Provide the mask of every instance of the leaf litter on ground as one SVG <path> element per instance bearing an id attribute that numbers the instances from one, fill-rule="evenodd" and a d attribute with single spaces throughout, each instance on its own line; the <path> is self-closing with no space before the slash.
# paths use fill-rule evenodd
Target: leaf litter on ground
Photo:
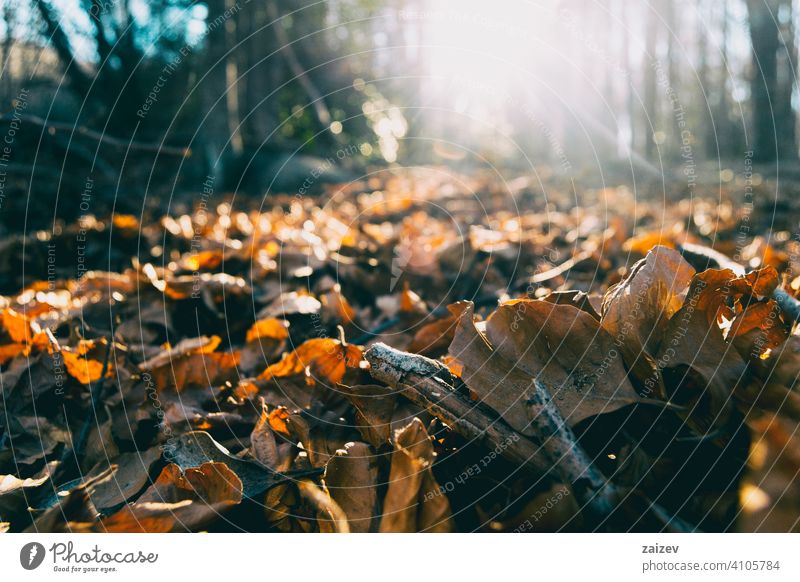
<path id="1" fill-rule="evenodd" d="M 214 209 L 143 220 L 116 215 L 111 222 L 126 228 L 86 252 L 88 272 L 77 272 L 67 239 L 76 229 L 30 235 L 24 268 L 2 261 L 5 284 L 0 311 L 0 531 L 128 531 L 435 532 L 458 531 L 796 531 L 800 525 L 800 491 L 793 476 L 800 470 L 799 319 L 800 247 L 787 225 L 741 214 L 733 190 L 666 205 L 636 199 L 627 188 L 583 189 L 584 206 L 574 207 L 566 185 L 553 178 L 545 197 L 529 183 L 503 193 L 486 176 L 451 178 L 410 171 L 343 186 L 327 200 L 274 195 L 268 210 L 222 202 Z M 56 249 L 51 261 L 42 244 Z M 13 240 L 3 248 L 14 257 Z"/>

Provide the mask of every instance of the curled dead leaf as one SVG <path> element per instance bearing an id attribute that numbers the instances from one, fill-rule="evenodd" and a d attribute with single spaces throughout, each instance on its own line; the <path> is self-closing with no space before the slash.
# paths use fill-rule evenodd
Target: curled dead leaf
<path id="1" fill-rule="evenodd" d="M 379 528 L 381 532 L 448 532 L 453 529 L 449 499 L 440 488 L 433 475 L 432 468 L 434 457 L 433 446 L 426 430 L 421 421 L 416 418 L 396 435 L 394 451 L 392 457 L 388 489 L 383 502 L 383 512 Z"/>
<path id="2" fill-rule="evenodd" d="M 323 479 L 326 490 L 342 509 L 347 517 L 350 529 L 353 533 L 365 533 L 376 530 L 377 525 L 376 518 L 378 507 L 378 466 L 377 459 L 373 451 L 366 443 L 358 442 L 346 443 L 345 448 L 338 451 L 327 463 Z"/>

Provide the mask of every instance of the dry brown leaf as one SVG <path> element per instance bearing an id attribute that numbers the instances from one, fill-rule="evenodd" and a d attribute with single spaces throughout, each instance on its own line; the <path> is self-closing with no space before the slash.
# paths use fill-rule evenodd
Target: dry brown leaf
<path id="1" fill-rule="evenodd" d="M 657 350 L 667 322 L 681 307 L 695 271 L 681 256 L 677 251 L 658 245 L 648 252 L 647 256 L 635 264 L 626 278 L 608 290 L 603 299 L 601 324 L 609 333 L 622 354 L 626 364 L 640 383 L 652 379 L 656 371 L 652 356 Z"/>
<path id="2" fill-rule="evenodd" d="M 0 324 L 2 324 L 4 330 L 12 341 L 19 344 L 26 344 L 30 343 L 31 337 L 31 331 L 28 317 L 9 308 L 5 308 L 0 313 Z"/>
<path id="3" fill-rule="evenodd" d="M 112 509 L 128 501 L 141 491 L 150 481 L 151 469 L 161 457 L 161 450 L 157 447 L 153 447 L 148 450 L 124 453 L 115 457 L 109 462 L 118 468 L 109 480 L 97 485 L 91 495 L 92 502 L 101 511 Z M 101 461 L 89 474 L 89 476 L 102 473 L 98 468 L 108 464 Z"/>
<path id="4" fill-rule="evenodd" d="M 284 434 L 280 434 L 280 441 L 276 438 L 276 434 L 272 427 L 273 423 L 280 424 L 281 428 L 288 433 L 288 428 L 285 423 L 285 418 L 289 416 L 284 409 L 279 409 L 270 413 L 262 400 L 262 412 L 251 434 L 251 454 L 258 462 L 267 467 L 283 473 L 289 469 L 294 458 L 294 444 L 285 440 Z M 280 420 L 276 415 L 285 414 Z"/>
<path id="5" fill-rule="evenodd" d="M 729 406 L 731 396 L 745 373 L 746 365 L 733 344 L 726 341 L 718 324 L 718 315 L 724 306 L 718 300 L 717 293 L 709 291 L 708 280 L 717 283 L 718 272 L 708 278 L 705 273 L 697 275 L 693 280 L 684 305 L 667 324 L 656 358 L 658 367 L 663 373 L 670 392 L 669 396 L 680 404 L 685 404 L 702 396 L 706 389 L 713 402 L 712 414 L 716 416 Z"/>
<path id="6" fill-rule="evenodd" d="M 351 533 L 366 533 L 374 530 L 377 525 L 376 519 L 378 500 L 378 468 L 377 459 L 373 451 L 366 443 L 357 442 L 346 443 L 344 449 L 338 451 L 327 463 L 323 479 L 325 488 L 346 514 Z"/>
<path id="7" fill-rule="evenodd" d="M 247 332 L 246 339 L 247 343 L 258 341 L 262 339 L 279 340 L 284 340 L 289 337 L 288 328 L 288 324 L 283 320 L 275 318 L 269 318 L 256 321 Z"/>
<path id="8" fill-rule="evenodd" d="M 368 443 L 377 448 L 389 443 L 392 433 L 392 422 L 397 403 L 397 395 L 395 391 L 388 387 L 376 385 L 361 385 L 349 387 L 342 386 L 342 390 L 348 397 L 356 412 L 356 427 Z"/>
<path id="9" fill-rule="evenodd" d="M 460 365 L 461 377 L 478 399 L 496 411 L 517 431 L 530 436 L 536 432 L 530 425 L 526 403 L 535 393 L 534 381 L 538 376 L 553 393 L 553 401 L 570 424 L 574 424 L 590 416 L 614 410 L 637 401 L 637 395 L 627 380 L 619 362 L 612 359 L 607 361 L 610 340 L 590 315 L 571 307 L 538 301 L 521 301 L 500 307 L 487 322 L 486 330 L 497 343 L 496 349 L 474 325 L 472 304 L 463 305 L 454 340 L 450 347 L 450 354 Z M 547 331 L 541 329 L 552 313 L 554 330 L 575 334 L 571 341 L 561 342 L 562 336 L 554 332 L 548 340 Z"/>
<path id="10" fill-rule="evenodd" d="M 151 374 L 156 387 L 160 390 L 174 389 L 180 392 L 187 387 L 205 387 L 216 385 L 235 377 L 239 356 L 239 352 L 214 352 L 221 341 L 217 336 L 186 339 L 182 341 L 173 348 L 169 346 L 161 353 L 139 365 L 140 370 Z"/>
<path id="11" fill-rule="evenodd" d="M 323 320 L 327 322 L 341 323 L 343 325 L 349 325 L 355 318 L 355 311 L 346 298 L 341 292 L 337 284 L 334 289 L 324 294 L 320 297 Z"/>
<path id="12" fill-rule="evenodd" d="M 242 481 L 222 462 L 207 462 L 196 468 L 190 468 L 183 472 L 174 463 L 165 467 L 154 484 L 133 504 L 128 505 L 117 513 L 103 520 L 97 527 L 97 531 L 120 532 L 142 531 L 152 533 L 160 533 L 174 531 L 197 531 L 219 517 L 222 512 L 242 501 Z"/>
<path id="13" fill-rule="evenodd" d="M 554 402 L 561 413 L 570 424 L 575 424 L 588 417 L 613 411 L 637 401 L 638 395 L 628 380 L 626 372 L 618 357 L 612 338 L 589 313 L 570 306 L 534 300 L 517 300 L 502 305 L 487 319 L 486 332 L 495 350 L 507 360 L 533 377 L 538 377 L 549 389 Z"/>
<path id="14" fill-rule="evenodd" d="M 311 481 L 303 480 L 298 483 L 298 488 L 303 498 L 313 506 L 317 513 L 317 518 L 321 533 L 350 533 L 350 529 L 347 517 L 339 505 L 331 498 L 329 494 L 321 489 Z"/>
<path id="15" fill-rule="evenodd" d="M 408 347 L 408 351 L 429 356 L 438 352 L 446 350 L 451 342 L 454 335 L 456 324 L 455 316 L 449 315 L 432 322 L 421 327 L 414 336 L 413 340 Z"/>
<path id="16" fill-rule="evenodd" d="M 408 426 L 397 433 L 395 440 L 395 450 L 392 455 L 388 489 L 383 502 L 382 516 L 379 528 L 381 532 L 450 532 L 453 528 L 449 499 L 441 491 L 433 475 L 432 468 L 434 457 L 433 446 L 426 430 L 421 421 L 415 418 Z"/>

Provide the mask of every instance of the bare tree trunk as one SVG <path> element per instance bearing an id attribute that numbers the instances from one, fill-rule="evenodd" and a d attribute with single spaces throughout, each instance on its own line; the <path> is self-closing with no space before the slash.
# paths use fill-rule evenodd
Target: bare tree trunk
<path id="1" fill-rule="evenodd" d="M 243 150 L 243 144 L 240 129 L 239 100 L 239 92 L 238 88 L 239 70 L 237 60 L 238 52 L 236 48 L 238 40 L 237 35 L 237 15 L 231 15 L 226 20 L 224 25 L 227 54 L 225 62 L 225 75 L 227 90 L 226 94 L 227 108 L 227 119 L 232 151 L 237 155 L 241 154 Z M 237 10 L 237 2 L 233 0 L 225 0 L 226 14 Z"/>
<path id="2" fill-rule="evenodd" d="M 702 5 L 698 7 L 697 30 L 699 61 L 698 69 L 699 85 L 699 95 L 703 112 L 703 118 L 709 120 L 705 125 L 706 129 L 704 141 L 704 150 L 707 157 L 711 159 L 717 159 L 721 142 L 719 132 L 721 128 L 718 110 L 714 105 L 719 101 L 719 97 L 715 94 L 715 89 L 712 85 L 709 73 L 708 56 L 707 27 L 705 23 L 708 13 L 702 11 Z M 717 88 L 719 93 L 725 93 L 725 74 L 723 70 L 720 86 Z"/>
<path id="3" fill-rule="evenodd" d="M 752 149 L 754 153 L 754 160 L 763 162 L 776 160 L 778 155 L 776 122 L 777 74 L 777 52 L 780 46 L 777 16 L 780 0 L 747 0 L 752 50 L 752 66 L 751 91 L 753 123 L 753 134 Z"/>
<path id="4" fill-rule="evenodd" d="M 650 6 L 646 15 L 647 22 L 646 33 L 646 50 L 643 62 L 644 86 L 644 128 L 645 136 L 644 149 L 645 157 L 649 160 L 655 159 L 655 150 L 654 133 L 657 129 L 657 86 L 656 69 L 659 65 L 657 54 L 657 40 L 659 28 L 658 16 L 656 10 Z"/>
<path id="5" fill-rule="evenodd" d="M 674 107 L 682 107 L 679 76 L 674 38 L 679 28 L 678 17 L 675 7 L 675 0 L 664 0 L 664 6 L 663 11 L 666 28 L 665 32 L 667 49 L 666 55 L 667 63 L 667 76 L 670 89 L 675 93 L 673 98 L 679 101 L 674 104 L 666 98 L 665 113 L 668 119 L 664 126 L 664 130 L 668 136 L 664 143 L 668 145 L 669 150 L 665 153 L 671 157 L 678 154 L 680 147 L 680 139 Z"/>
<path id="6" fill-rule="evenodd" d="M 621 11 L 622 25 L 622 53 L 621 60 L 624 65 L 626 74 L 625 86 L 626 96 L 626 106 L 630 133 L 629 142 L 629 151 L 635 151 L 637 144 L 637 137 L 636 108 L 634 96 L 634 68 L 631 62 L 630 52 L 628 11 L 624 6 Z"/>
<path id="7" fill-rule="evenodd" d="M 209 26 L 206 37 L 206 63 L 204 69 L 205 77 L 201 82 L 201 86 L 204 118 L 203 123 L 203 152 L 206 162 L 206 172 L 217 178 L 223 178 L 223 169 L 222 156 L 230 135 L 229 124 L 228 100 L 225 95 L 226 87 L 226 58 L 227 49 L 226 32 L 224 26 L 219 24 L 219 19 L 225 16 L 225 0 L 209 0 L 207 4 L 209 11 L 207 19 Z"/>
<path id="8" fill-rule="evenodd" d="M 792 100 L 795 88 L 796 60 L 796 48 L 794 38 L 792 0 L 782 0 L 782 7 L 786 15 L 786 21 L 780 25 L 780 36 L 782 47 L 778 52 L 778 96 L 776 106 L 776 114 L 781 121 L 778 125 L 778 151 L 781 160 L 793 159 L 797 158 L 797 147 L 795 125 L 796 121 Z"/>
<path id="9" fill-rule="evenodd" d="M 250 2 L 247 6 L 240 23 L 242 37 L 247 37 L 242 49 L 246 73 L 243 72 L 244 90 L 240 96 L 242 102 L 244 146 L 246 150 L 255 150 L 262 146 L 269 135 L 278 125 L 279 109 L 278 95 L 268 96 L 285 81 L 285 68 L 280 61 L 280 56 L 276 54 L 270 56 L 277 48 L 264 3 Z"/>
<path id="10" fill-rule="evenodd" d="M 718 132 L 721 138 L 721 144 L 719 149 L 721 156 L 730 156 L 733 152 L 733 143 L 734 134 L 732 124 L 730 117 L 727 81 L 728 79 L 728 68 L 730 65 L 728 58 L 729 24 L 729 12 L 727 3 L 723 3 L 721 8 L 722 12 L 722 28 L 721 41 L 722 45 L 720 50 L 723 63 L 718 98 L 715 104 L 715 118 L 716 122 L 719 127 Z"/>
<path id="11" fill-rule="evenodd" d="M 6 3 L 3 12 L 3 19 L 5 26 L 5 37 L 3 42 L 2 55 L 0 62 L 2 69 L 3 84 L 0 88 L 4 93 L 11 95 L 14 89 L 13 85 L 15 80 L 12 77 L 13 72 L 11 69 L 12 64 L 11 59 L 11 53 L 13 46 L 16 22 L 16 11 L 10 3 Z"/>

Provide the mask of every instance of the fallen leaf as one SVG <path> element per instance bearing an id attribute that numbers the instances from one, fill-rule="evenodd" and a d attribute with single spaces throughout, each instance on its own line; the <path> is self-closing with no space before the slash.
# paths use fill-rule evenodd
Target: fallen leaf
<path id="1" fill-rule="evenodd" d="M 362 359 L 362 351 L 360 347 L 329 338 L 315 338 L 306 341 L 291 353 L 284 355 L 281 361 L 270 366 L 259 375 L 259 379 L 268 380 L 306 373 L 313 379 L 321 380 L 334 384 L 339 383 L 343 378 L 347 368 L 357 368 Z"/>
<path id="2" fill-rule="evenodd" d="M 415 419 L 406 427 L 399 431 L 395 439 L 395 448 L 392 458 L 388 489 L 384 498 L 380 528 L 380 532 L 448 532 L 452 530 L 450 503 L 446 495 L 442 493 L 433 475 L 432 468 L 434 457 L 433 445 L 420 419 Z"/>
<path id="3" fill-rule="evenodd" d="M 625 363 L 639 381 L 644 382 L 652 378 L 656 370 L 651 356 L 656 353 L 667 322 L 681 308 L 695 270 L 676 251 L 659 245 L 649 251 L 646 257 L 635 264 L 626 278 L 608 290 L 603 299 L 601 318 L 601 325 L 612 337 L 623 356 Z"/>
<path id="4" fill-rule="evenodd" d="M 613 411 L 639 400 L 638 395 L 628 380 L 626 372 L 619 358 L 612 338 L 590 314 L 570 306 L 534 300 L 518 300 L 501 305 L 487 320 L 486 333 L 495 350 L 508 361 L 533 377 L 538 377 L 550 390 L 554 403 L 569 424 L 575 424 L 588 417 Z"/>
<path id="5" fill-rule="evenodd" d="M 377 530 L 378 492 L 378 466 L 377 459 L 373 451 L 366 443 L 358 442 L 346 443 L 345 448 L 338 451 L 326 464 L 323 482 L 326 490 L 344 512 L 349 523 L 350 532 L 365 533 Z"/>
<path id="6" fill-rule="evenodd" d="M 220 517 L 221 513 L 242 501 L 242 481 L 222 462 L 207 462 L 198 467 L 182 470 L 173 463 L 164 468 L 155 483 L 134 503 L 126 506 L 120 511 L 105 519 L 96 527 L 98 531 L 113 532 L 124 532 L 141 531 L 151 533 L 161 533 L 175 531 L 197 531 Z"/>

